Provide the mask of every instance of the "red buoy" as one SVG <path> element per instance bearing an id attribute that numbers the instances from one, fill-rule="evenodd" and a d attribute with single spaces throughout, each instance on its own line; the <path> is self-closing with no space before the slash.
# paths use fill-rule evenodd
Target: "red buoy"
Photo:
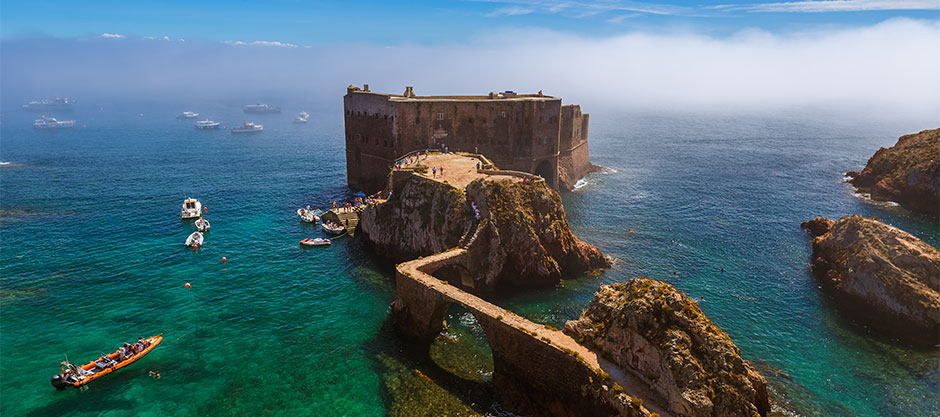
<path id="1" fill-rule="evenodd" d="M 226 257 L 222 257 L 222 261 L 223 263 L 227 262 L 227 261 Z"/>
<path id="2" fill-rule="evenodd" d="M 633 230 L 629 230 L 629 233 L 632 234 L 635 232 Z"/>
<path id="3" fill-rule="evenodd" d="M 195 244 L 191 247 L 193 247 L 193 249 L 197 249 L 198 247 L 199 246 Z"/>
<path id="4" fill-rule="evenodd" d="M 188 288 L 192 287 L 191 286 L 190 283 L 186 282 L 188 283 L 185 283 L 185 287 Z"/>

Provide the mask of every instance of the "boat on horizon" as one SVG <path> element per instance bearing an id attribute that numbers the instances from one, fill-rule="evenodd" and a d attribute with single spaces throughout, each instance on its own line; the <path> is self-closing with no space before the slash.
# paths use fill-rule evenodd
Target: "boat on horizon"
<path id="1" fill-rule="evenodd" d="M 31 101 L 21 107 L 23 110 L 32 111 L 41 111 L 72 110 L 72 105 L 75 101 L 68 98 L 57 98 L 53 100 L 49 100 Z"/>
<path id="2" fill-rule="evenodd" d="M 195 128 L 201 130 L 208 130 L 215 129 L 220 126 L 220 122 L 216 122 L 207 119 L 203 121 L 197 121 L 195 124 Z"/>
<path id="3" fill-rule="evenodd" d="M 252 104 L 244 106 L 244 113 L 264 114 L 275 113 L 280 113 L 281 111 L 280 107 L 273 107 L 266 104 L 259 103 L 257 104 Z"/>
<path id="4" fill-rule="evenodd" d="M 153 350 L 163 341 L 162 333 L 145 339 L 139 339 L 135 345 L 126 344 L 111 354 L 102 355 L 97 359 L 81 366 L 76 366 L 70 363 L 67 358 L 62 363 L 62 373 L 54 375 L 51 379 L 52 385 L 58 390 L 63 390 L 70 386 L 78 388 L 101 377 L 116 371 L 138 360 Z"/>
<path id="5" fill-rule="evenodd" d="M 310 115 L 305 112 L 300 112 L 296 118 L 294 119 L 293 123 L 307 123 L 308 121 L 309 116 Z"/>
<path id="6" fill-rule="evenodd" d="M 181 115 L 177 115 L 177 119 L 191 119 L 196 118 L 200 115 L 199 114 L 194 112 L 188 111 L 184 111 Z"/>
<path id="7" fill-rule="evenodd" d="M 180 215 L 181 219 L 187 219 L 200 217 L 202 209 L 201 203 L 196 199 L 187 197 L 184 201 L 182 205 L 182 209 Z"/>
<path id="8" fill-rule="evenodd" d="M 252 123 L 254 122 L 245 122 L 242 126 L 236 127 L 231 129 L 233 133 L 248 133 L 261 132 L 263 129 L 263 125 Z"/>
<path id="9" fill-rule="evenodd" d="M 55 129 L 70 128 L 74 127 L 75 120 L 59 121 L 51 117 L 41 116 L 41 118 L 34 121 L 33 127 L 36 129 Z"/>

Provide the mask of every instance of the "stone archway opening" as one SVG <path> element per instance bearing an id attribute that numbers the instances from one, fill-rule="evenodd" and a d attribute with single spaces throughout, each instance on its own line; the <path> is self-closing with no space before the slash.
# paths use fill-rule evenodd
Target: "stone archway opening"
<path id="1" fill-rule="evenodd" d="M 445 314 L 446 330 L 431 342 L 429 349 L 430 359 L 443 370 L 463 380 L 484 384 L 491 382 L 493 377 L 494 363 L 493 355 L 489 341 L 480 323 L 472 312 L 460 305 L 455 303 L 450 306 Z"/>
<path id="2" fill-rule="evenodd" d="M 555 186 L 555 171 L 549 161 L 543 159 L 537 166 L 535 170 L 534 174 L 542 177 L 546 182 L 547 186 L 554 188 Z"/>

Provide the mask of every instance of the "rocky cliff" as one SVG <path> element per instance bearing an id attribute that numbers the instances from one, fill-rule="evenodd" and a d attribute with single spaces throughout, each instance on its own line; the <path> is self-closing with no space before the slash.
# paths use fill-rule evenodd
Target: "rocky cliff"
<path id="1" fill-rule="evenodd" d="M 678 416 L 765 416 L 770 409 L 766 380 L 746 361 L 741 358 L 739 350 L 726 334 L 708 320 L 695 302 L 668 284 L 646 278 L 635 278 L 627 282 L 601 286 L 587 309 L 578 320 L 568 322 L 564 331 L 582 343 L 598 351 L 625 370 L 630 370 L 666 399 L 670 411 Z"/>
<path id="2" fill-rule="evenodd" d="M 837 222 L 821 217 L 801 224 L 814 237 L 811 269 L 817 278 L 831 294 L 838 305 L 862 323 L 880 332 L 913 343 L 934 346 L 940 341 L 940 251 L 904 231 L 870 218 L 853 215 L 843 217 Z"/>
<path id="3" fill-rule="evenodd" d="M 570 231 L 560 197 L 557 192 L 540 182 L 524 183 L 506 180 L 474 180 L 464 190 L 406 171 L 393 172 L 389 187 L 392 196 L 387 202 L 367 207 L 361 215 L 360 229 L 377 252 L 396 261 L 403 261 L 429 255 L 462 245 L 467 247 L 470 255 L 464 276 L 473 282 L 464 281 L 465 286 L 485 291 L 503 287 L 542 286 L 555 284 L 564 276 L 608 266 L 608 262 L 598 249 L 577 239 Z M 471 205 L 475 203 L 480 212 L 480 220 L 476 219 Z"/>
<path id="4" fill-rule="evenodd" d="M 849 181 L 861 192 L 869 193 L 874 200 L 894 201 L 912 210 L 929 214 L 933 216 L 940 216 L 940 128 L 902 136 L 892 148 L 880 148 L 869 160 L 862 172 L 848 172 L 847 175 L 853 178 Z"/>

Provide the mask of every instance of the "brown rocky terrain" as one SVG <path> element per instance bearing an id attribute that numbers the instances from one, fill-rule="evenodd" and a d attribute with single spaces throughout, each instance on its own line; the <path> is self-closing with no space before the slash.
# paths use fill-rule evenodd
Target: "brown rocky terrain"
<path id="1" fill-rule="evenodd" d="M 560 195 L 542 182 L 524 182 L 516 177 L 477 175 L 475 169 L 471 172 L 450 167 L 446 178 L 429 178 L 429 173 L 394 171 L 384 194 L 390 192 L 392 197 L 385 202 L 369 206 L 362 212 L 359 225 L 362 233 L 378 253 L 399 262 L 444 251 L 461 245 L 467 247 L 471 260 L 465 265 L 470 274 L 463 274 L 473 281 L 463 285 L 487 292 L 502 287 L 521 287 L 554 285 L 563 277 L 610 265 L 598 249 L 577 239 L 570 231 Z M 472 202 L 479 208 L 481 220 L 475 218 Z"/>
<path id="2" fill-rule="evenodd" d="M 874 200 L 887 201 L 894 201 L 912 210 L 932 215 L 936 217 L 940 216 L 940 129 L 932 129 L 900 137 L 897 143 L 892 148 L 880 148 L 869 160 L 862 172 L 847 172 L 847 176 L 852 177 L 850 181 L 859 191 L 869 193 Z"/>
<path id="3" fill-rule="evenodd" d="M 908 233 L 874 219 L 852 215 L 843 217 L 837 222 L 821 217 L 801 224 L 814 237 L 811 269 L 815 276 L 832 295 L 838 305 L 862 323 L 879 332 L 911 343 L 935 346 L 940 342 L 940 251 Z"/>
<path id="4" fill-rule="evenodd" d="M 739 350 L 725 333 L 710 322 L 695 302 L 668 284 L 646 278 L 634 278 L 627 282 L 601 286 L 587 309 L 578 320 L 568 322 L 564 331 L 585 345 L 598 351 L 621 368 L 635 374 L 666 400 L 670 412 L 677 416 L 766 416 L 770 409 L 766 381 L 748 362 L 741 358 Z"/>

